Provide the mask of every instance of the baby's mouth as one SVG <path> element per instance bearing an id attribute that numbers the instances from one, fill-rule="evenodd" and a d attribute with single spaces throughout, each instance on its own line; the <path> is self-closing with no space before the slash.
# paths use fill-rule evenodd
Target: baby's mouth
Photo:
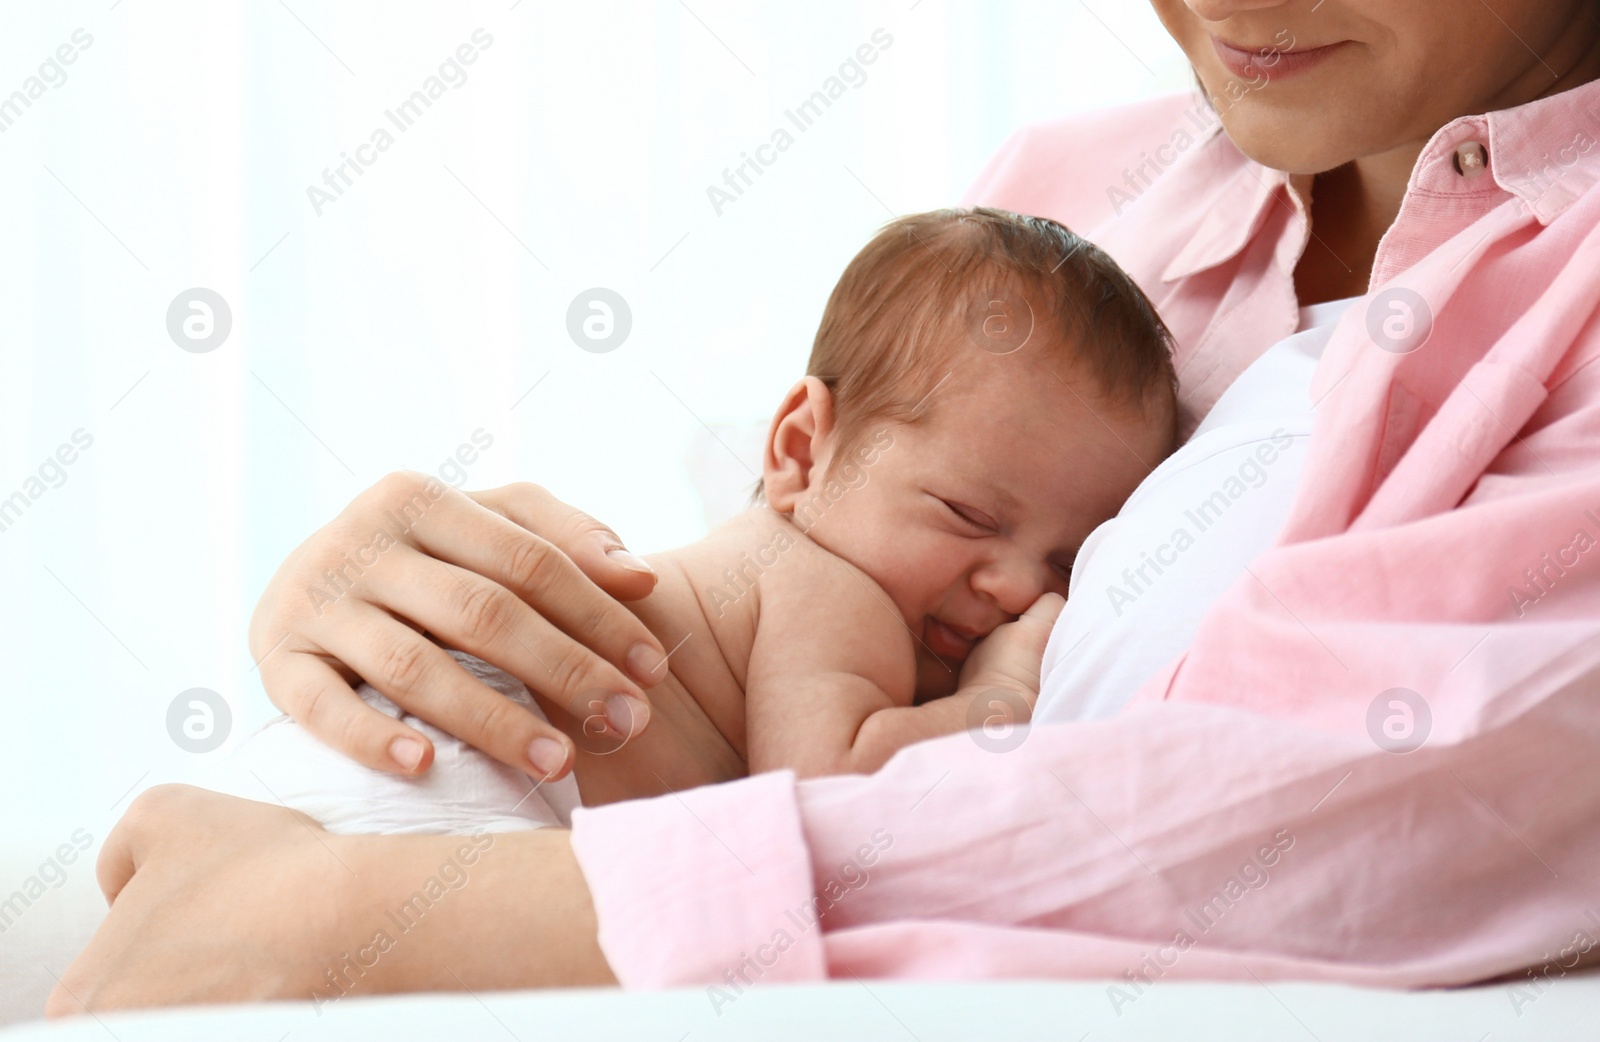
<path id="1" fill-rule="evenodd" d="M 979 638 L 975 635 L 969 635 L 968 631 L 957 629 L 932 616 L 927 616 L 924 629 L 924 641 L 930 651 L 943 660 L 964 661 Z"/>

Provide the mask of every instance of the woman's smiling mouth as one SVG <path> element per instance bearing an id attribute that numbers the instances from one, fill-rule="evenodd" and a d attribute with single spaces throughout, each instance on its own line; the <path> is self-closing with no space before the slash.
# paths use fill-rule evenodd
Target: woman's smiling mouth
<path id="1" fill-rule="evenodd" d="M 1281 80 L 1311 69 L 1346 46 L 1350 41 L 1297 50 L 1285 50 L 1275 46 L 1248 48 L 1211 36 L 1212 43 L 1225 68 L 1233 75 L 1252 82 Z"/>

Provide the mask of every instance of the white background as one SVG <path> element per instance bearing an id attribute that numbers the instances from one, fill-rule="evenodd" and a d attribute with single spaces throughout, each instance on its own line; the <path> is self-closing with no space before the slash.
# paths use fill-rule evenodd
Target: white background
<path id="1" fill-rule="evenodd" d="M 704 427 L 763 420 L 802 369 L 825 297 L 848 258 L 890 216 L 953 204 L 1003 138 L 1025 122 L 1185 87 L 1188 69 L 1147 6 L 1112 1 L 751 4 L 744 1 L 431 4 L 108 2 L 7 4 L 0 18 L 0 100 L 82 27 L 94 41 L 0 136 L 0 493 L 8 498 L 80 427 L 94 443 L 0 538 L 4 720 L 0 728 L 1 820 L 44 819 L 65 837 L 82 826 L 99 842 L 134 790 L 163 780 L 198 779 L 271 711 L 244 643 L 258 593 L 287 552 L 388 470 L 435 470 L 480 427 L 495 441 L 470 470 L 468 488 L 534 479 L 607 521 L 644 553 L 698 538 L 707 522 L 684 465 Z M 305 193 L 481 26 L 494 38 L 467 73 L 319 216 Z M 719 216 L 705 194 L 880 27 L 894 38 L 866 74 Z M 621 292 L 634 315 L 629 340 L 608 355 L 580 351 L 566 333 L 565 313 L 576 293 L 597 285 Z M 191 687 L 213 688 L 233 706 L 233 733 L 216 753 L 185 753 L 167 736 L 167 706 Z M 229 338 L 210 354 L 181 351 L 167 332 L 168 305 L 196 285 L 221 292 L 233 311 Z"/>

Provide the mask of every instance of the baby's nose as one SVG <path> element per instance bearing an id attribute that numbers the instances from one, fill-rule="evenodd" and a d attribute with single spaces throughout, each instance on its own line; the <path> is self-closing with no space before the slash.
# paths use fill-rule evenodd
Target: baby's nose
<path id="1" fill-rule="evenodd" d="M 1013 617 L 1021 615 L 1046 591 L 1048 565 L 1042 562 L 1020 557 L 992 560 L 975 570 L 972 579 L 973 588 L 990 599 L 1004 612 Z"/>

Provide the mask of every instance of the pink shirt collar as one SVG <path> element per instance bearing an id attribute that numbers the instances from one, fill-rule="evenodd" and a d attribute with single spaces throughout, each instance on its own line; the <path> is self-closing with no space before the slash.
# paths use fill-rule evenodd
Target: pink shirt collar
<path id="1" fill-rule="evenodd" d="M 1517 107 L 1458 118 L 1436 132 L 1422 151 L 1409 181 L 1402 214 L 1426 196 L 1433 203 L 1456 203 L 1485 212 L 1510 196 L 1521 200 L 1542 225 L 1547 225 L 1600 179 L 1600 80 Z M 1304 237 L 1311 179 L 1272 169 L 1245 157 L 1216 125 L 1202 145 L 1226 152 L 1234 169 L 1231 180 L 1190 239 L 1159 275 L 1169 284 L 1234 259 L 1260 231 L 1272 207 L 1290 207 L 1300 237 Z M 1370 286 L 1380 286 L 1416 260 L 1415 250 L 1380 249 Z M 1486 161 L 1482 174 L 1468 178 L 1458 171 L 1457 154 L 1477 145 Z"/>

